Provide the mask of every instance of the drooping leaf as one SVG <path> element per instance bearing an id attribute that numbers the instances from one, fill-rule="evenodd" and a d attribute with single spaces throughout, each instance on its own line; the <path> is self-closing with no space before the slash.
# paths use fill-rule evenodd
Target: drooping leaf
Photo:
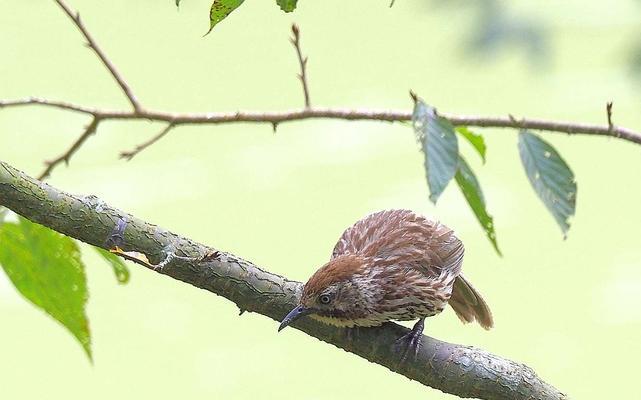
<path id="1" fill-rule="evenodd" d="M 468 141 L 478 153 L 481 157 L 484 164 L 486 161 L 486 145 L 483 136 L 474 132 L 470 130 L 464 126 L 456 127 L 456 131 Z"/>
<path id="2" fill-rule="evenodd" d="M 548 143 L 536 135 L 522 129 L 519 135 L 519 140 L 518 144 L 520 156 L 529 181 L 537 194 L 554 217 L 566 238 L 570 225 L 569 219 L 575 212 L 577 185 L 572 171 L 556 150 Z"/>
<path id="3" fill-rule="evenodd" d="M 98 247 L 94 247 L 98 254 L 104 258 L 107 263 L 111 265 L 117 280 L 119 284 L 124 284 L 128 282 L 130 277 L 130 273 L 127 267 L 121 258 L 110 252 Z"/>
<path id="4" fill-rule="evenodd" d="M 456 175 L 456 181 L 465 198 L 485 232 L 487 237 L 490 241 L 496 252 L 501 256 L 501 252 L 498 246 L 492 216 L 487 212 L 486 205 L 482 190 L 480 184 L 475 175 L 463 157 L 460 157 L 458 168 Z"/>
<path id="5" fill-rule="evenodd" d="M 85 307 L 88 296 L 84 266 L 81 261 L 79 250 L 75 241 L 68 237 L 20 217 L 18 223 L 4 223 L 0 229 L 0 264 L 16 288 L 23 296 L 64 325 L 79 341 L 87 355 L 91 359 L 91 343 L 88 322 L 85 312 Z"/>
<path id="6" fill-rule="evenodd" d="M 415 133 L 421 145 L 425 158 L 425 167 L 428 185 L 430 192 L 430 199 L 434 205 L 456 172 L 458 163 L 458 144 L 453 125 L 446 119 L 437 115 L 434 108 L 425 104 L 421 99 L 416 99 L 412 120 Z"/>
<path id="7" fill-rule="evenodd" d="M 244 0 L 214 0 L 211 7 L 210 12 L 210 27 L 206 35 L 210 33 L 213 28 L 220 22 L 224 19 L 244 2 Z"/>
<path id="8" fill-rule="evenodd" d="M 281 9 L 285 12 L 291 12 L 296 8 L 297 2 L 299 0 L 276 0 Z"/>

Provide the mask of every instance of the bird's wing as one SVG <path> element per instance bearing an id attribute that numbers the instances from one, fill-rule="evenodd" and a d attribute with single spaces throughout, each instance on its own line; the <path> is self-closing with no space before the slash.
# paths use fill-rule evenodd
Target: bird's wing
<path id="1" fill-rule="evenodd" d="M 374 258 L 380 262 L 392 264 L 403 264 L 423 269 L 430 275 L 438 275 L 444 270 L 455 276 L 460 273 L 464 251 L 463 243 L 454 235 L 452 230 L 436 221 L 430 220 L 409 210 L 385 210 L 367 216 L 346 230 L 336 244 L 332 255 L 332 259 L 345 254 L 355 254 Z"/>

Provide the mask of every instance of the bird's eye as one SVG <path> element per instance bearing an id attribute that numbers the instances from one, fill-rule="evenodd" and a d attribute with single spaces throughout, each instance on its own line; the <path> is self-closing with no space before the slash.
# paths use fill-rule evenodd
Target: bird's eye
<path id="1" fill-rule="evenodd" d="M 331 299 L 329 295 L 325 294 L 326 295 L 321 295 L 319 298 L 319 302 L 322 304 L 329 304 Z"/>

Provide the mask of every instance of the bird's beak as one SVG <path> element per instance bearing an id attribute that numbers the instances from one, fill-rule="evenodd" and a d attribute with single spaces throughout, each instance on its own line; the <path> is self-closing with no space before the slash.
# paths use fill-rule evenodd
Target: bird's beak
<path id="1" fill-rule="evenodd" d="M 290 311 L 282 321 L 278 329 L 279 332 L 286 327 L 299 318 L 305 315 L 312 313 L 312 310 L 308 309 L 301 305 L 299 305 Z"/>

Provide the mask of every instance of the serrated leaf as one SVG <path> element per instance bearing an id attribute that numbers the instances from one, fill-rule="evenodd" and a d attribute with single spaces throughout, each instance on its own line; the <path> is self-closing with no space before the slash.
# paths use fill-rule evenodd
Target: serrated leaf
<path id="1" fill-rule="evenodd" d="M 416 99 L 412 119 L 414 130 L 425 157 L 424 163 L 428 185 L 430 192 L 430 200 L 435 204 L 446 187 L 456 173 L 458 162 L 458 144 L 453 125 L 446 119 L 437 115 L 434 108 L 425 104 L 422 100 Z"/>
<path id="2" fill-rule="evenodd" d="M 299 0 L 276 0 L 277 3 L 284 12 L 291 12 L 296 8 L 297 2 Z"/>
<path id="3" fill-rule="evenodd" d="M 520 130 L 518 146 L 521 159 L 530 183 L 539 197 L 553 216 L 563 232 L 565 238 L 570 226 L 569 218 L 575 214 L 577 185 L 572 171 L 556 150 L 548 143 L 536 135 L 524 130 Z"/>
<path id="4" fill-rule="evenodd" d="M 129 281 L 130 273 L 127 267 L 121 258 L 110 252 L 98 247 L 94 247 L 98 254 L 103 257 L 112 268 L 116 277 L 117 281 L 121 284 L 125 284 Z"/>
<path id="5" fill-rule="evenodd" d="M 483 136 L 474 132 L 470 130 L 464 126 L 456 127 L 456 131 L 468 141 L 482 158 L 483 163 L 487 162 L 486 161 L 486 145 Z"/>
<path id="6" fill-rule="evenodd" d="M 70 238 L 20 217 L 18 223 L 5 223 L 0 229 L 0 264 L 16 288 L 23 296 L 64 325 L 79 341 L 87 355 L 91 359 L 91 344 L 89 327 L 85 311 L 88 294 L 84 266 L 80 258 L 80 253 L 76 242 Z"/>
<path id="7" fill-rule="evenodd" d="M 224 19 L 244 2 L 244 0 L 214 0 L 211 7 L 210 12 L 210 27 L 205 35 L 209 34 L 214 27 L 220 22 Z"/>
<path id="8" fill-rule="evenodd" d="M 464 158 L 460 156 L 458 169 L 456 175 L 456 181 L 465 198 L 485 232 L 487 237 L 498 254 L 502 255 L 497 243 L 496 234 L 494 229 L 493 218 L 487 211 L 484 196 L 479 182 L 472 170 L 467 163 Z"/>

